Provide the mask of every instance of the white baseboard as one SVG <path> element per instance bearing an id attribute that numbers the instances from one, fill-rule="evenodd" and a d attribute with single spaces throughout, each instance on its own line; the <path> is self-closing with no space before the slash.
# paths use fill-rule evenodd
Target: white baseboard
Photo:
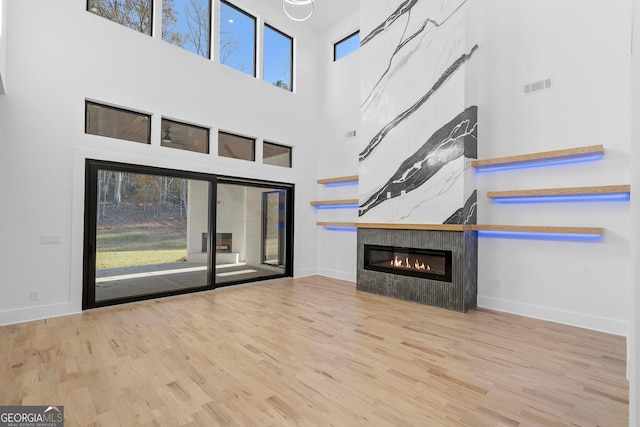
<path id="1" fill-rule="evenodd" d="M 17 309 L 0 311 L 0 326 L 32 321 L 51 318 L 80 313 L 82 309 L 69 302 L 63 302 L 65 303 L 60 303 L 34 307 L 29 307 Z"/>
<path id="2" fill-rule="evenodd" d="M 348 272 L 330 269 L 322 268 L 318 270 L 318 274 L 324 276 L 336 279 L 354 282 L 356 282 L 356 273 L 352 272 Z"/>
<path id="3" fill-rule="evenodd" d="M 303 277 L 307 277 L 317 275 L 319 274 L 317 269 L 313 268 L 309 268 L 305 269 L 301 269 L 294 272 L 294 278 Z"/>
<path id="4" fill-rule="evenodd" d="M 508 300 L 494 298 L 478 295 L 477 300 L 479 307 L 540 319 L 573 326 L 619 335 L 628 337 L 629 331 L 629 323 L 624 321 L 557 309 L 541 306 L 532 305 Z"/>

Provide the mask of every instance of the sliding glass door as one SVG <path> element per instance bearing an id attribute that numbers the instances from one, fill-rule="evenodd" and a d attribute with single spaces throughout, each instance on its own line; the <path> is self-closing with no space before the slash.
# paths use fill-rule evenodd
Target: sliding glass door
<path id="1" fill-rule="evenodd" d="M 83 307 L 87 308 L 215 288 L 221 286 L 290 275 L 292 271 L 290 249 L 292 212 L 288 207 L 292 199 L 292 187 L 187 172 L 88 160 L 86 177 L 84 281 Z"/>
<path id="2" fill-rule="evenodd" d="M 281 276 L 290 275 L 290 265 L 285 254 L 287 236 L 291 234 L 291 227 L 287 220 L 290 216 L 290 205 L 287 201 L 288 190 L 251 183 L 239 183 L 231 181 L 219 181 L 217 187 L 216 241 L 225 243 L 216 245 L 216 282 L 218 286 Z"/>

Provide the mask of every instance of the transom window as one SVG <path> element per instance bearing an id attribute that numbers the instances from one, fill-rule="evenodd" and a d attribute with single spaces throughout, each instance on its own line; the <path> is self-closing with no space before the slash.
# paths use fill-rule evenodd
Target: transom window
<path id="1" fill-rule="evenodd" d="M 292 151 L 291 147 L 264 141 L 263 144 L 263 163 L 273 165 L 285 167 L 292 167 Z"/>
<path id="2" fill-rule="evenodd" d="M 224 132 L 220 131 L 218 138 L 218 154 L 219 156 L 245 160 L 251 161 L 255 161 L 255 139 Z"/>
<path id="3" fill-rule="evenodd" d="M 104 105 L 89 101 L 86 101 L 85 116 L 85 133 L 143 143 L 150 144 L 151 124 L 151 116 L 146 114 L 115 107 Z"/>
<path id="4" fill-rule="evenodd" d="M 162 132 L 161 145 L 167 147 L 208 154 L 209 150 L 209 130 L 203 127 L 195 126 L 163 118 L 161 124 Z"/>
<path id="5" fill-rule="evenodd" d="M 360 42 L 359 31 L 356 32 L 348 36 L 334 44 L 334 62 L 353 52 L 357 50 L 360 46 Z"/>

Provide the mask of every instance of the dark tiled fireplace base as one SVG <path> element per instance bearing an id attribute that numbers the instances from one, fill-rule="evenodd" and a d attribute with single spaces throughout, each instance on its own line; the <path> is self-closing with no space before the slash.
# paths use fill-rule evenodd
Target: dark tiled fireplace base
<path id="1" fill-rule="evenodd" d="M 477 304 L 477 231 L 437 231 L 417 230 L 371 229 L 359 228 L 357 237 L 358 246 L 357 289 L 363 291 L 462 312 L 475 308 Z M 364 244 L 408 248 L 419 248 L 452 252 L 451 283 L 443 281 L 364 269 Z"/>

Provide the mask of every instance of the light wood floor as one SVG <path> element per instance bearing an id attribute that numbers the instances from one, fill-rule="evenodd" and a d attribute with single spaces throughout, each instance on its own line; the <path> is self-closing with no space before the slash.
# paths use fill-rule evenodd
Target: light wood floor
<path id="1" fill-rule="evenodd" d="M 317 277 L 276 281 L 90 311 L 77 315 L 0 327 L 0 405 L 65 405 L 66 426 L 131 426 L 135 425 L 190 426 L 382 425 L 448 426 L 577 425 L 626 426 L 628 422 L 628 383 L 625 377 L 625 338 L 482 309 L 462 314 L 356 291 L 353 283 Z"/>

